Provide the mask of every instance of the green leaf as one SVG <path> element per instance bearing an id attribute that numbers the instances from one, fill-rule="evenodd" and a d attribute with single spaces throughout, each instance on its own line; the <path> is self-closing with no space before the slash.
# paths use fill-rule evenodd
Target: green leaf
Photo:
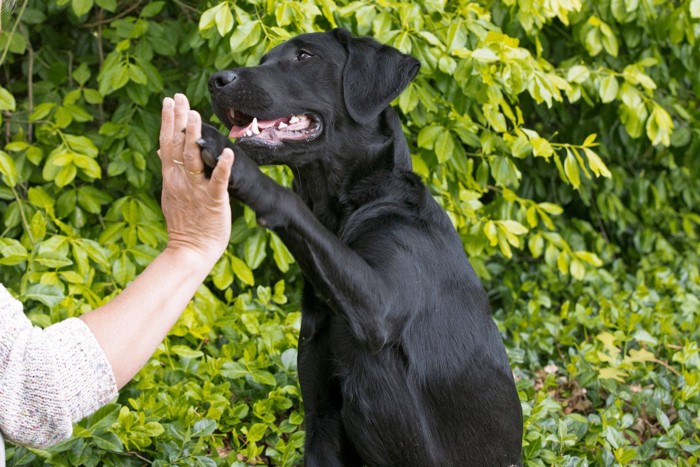
<path id="1" fill-rule="evenodd" d="M 71 5 L 73 10 L 78 17 L 82 16 L 89 12 L 93 5 L 93 0 L 72 0 Z"/>
<path id="2" fill-rule="evenodd" d="M 589 69 L 587 67 L 580 65 L 575 65 L 568 70 L 567 77 L 568 81 L 580 84 L 588 80 L 590 73 Z"/>
<path id="3" fill-rule="evenodd" d="M 101 178 L 101 168 L 95 160 L 81 154 L 76 154 L 73 159 L 73 163 L 82 170 L 84 174 L 91 178 Z"/>
<path id="4" fill-rule="evenodd" d="M 602 40 L 602 35 L 600 29 L 596 27 L 592 27 L 587 33 L 585 39 L 585 46 L 591 56 L 595 56 L 599 54 L 603 49 Z"/>
<path id="5" fill-rule="evenodd" d="M 658 408 L 656 410 L 656 416 L 657 420 L 664 430 L 668 432 L 670 428 L 671 424 L 669 419 L 667 415 L 662 411 Z"/>
<path id="6" fill-rule="evenodd" d="M 492 175 L 496 181 L 497 185 L 502 186 L 515 186 L 522 175 L 515 165 L 508 157 L 496 156 L 491 164 L 491 169 Z"/>
<path id="7" fill-rule="evenodd" d="M 253 46 L 258 43 L 262 32 L 262 28 L 259 21 L 251 21 L 246 23 L 240 24 L 235 28 L 233 33 L 230 38 L 230 52 L 241 52 Z"/>
<path id="8" fill-rule="evenodd" d="M 1 86 L 0 87 L 0 111 L 6 110 L 14 112 L 16 108 L 16 102 L 14 97 L 11 93 Z"/>
<path id="9" fill-rule="evenodd" d="M 538 234 L 531 237 L 528 242 L 528 247 L 531 253 L 534 258 L 538 258 L 542 255 L 544 248 L 544 239 Z"/>
<path id="10" fill-rule="evenodd" d="M 76 166 L 72 164 L 68 164 L 68 165 L 61 167 L 57 174 L 53 180 L 60 189 L 72 182 L 77 174 L 77 170 Z"/>
<path id="11" fill-rule="evenodd" d="M 577 259 L 573 258 L 569 266 L 569 271 L 572 277 L 578 280 L 582 280 L 585 276 L 585 267 L 583 263 Z"/>
<path id="12" fill-rule="evenodd" d="M 230 32 L 233 29 L 234 21 L 233 15 L 230 9 L 229 9 L 224 2 L 224 7 L 218 9 L 215 15 L 215 22 L 220 36 L 224 36 Z"/>
<path id="13" fill-rule="evenodd" d="M 155 1 L 147 4 L 141 11 L 140 15 L 142 18 L 146 18 L 154 16 L 160 13 L 165 5 L 165 1 Z"/>
<path id="14" fill-rule="evenodd" d="M 3 180 L 9 187 L 14 188 L 17 183 L 17 179 L 18 175 L 14 161 L 10 155 L 3 151 L 0 151 L 0 172 L 3 176 Z"/>
<path id="15" fill-rule="evenodd" d="M 567 151 L 567 155 L 564 162 L 564 171 L 568 180 L 575 189 L 578 189 L 580 185 L 580 180 L 579 167 L 574 155 L 570 152 Z"/>
<path id="16" fill-rule="evenodd" d="M 253 380 L 259 383 L 272 386 L 276 386 L 277 382 L 274 376 L 270 372 L 259 370 L 253 370 L 251 373 Z"/>
<path id="17" fill-rule="evenodd" d="M 33 300 L 41 303 L 51 309 L 57 305 L 63 300 L 64 296 L 61 288 L 55 285 L 32 284 L 27 288 L 27 292 L 22 296 L 26 300 Z"/>
<path id="18" fill-rule="evenodd" d="M 32 261 L 47 267 L 50 268 L 60 268 L 71 265 L 74 263 L 63 255 L 59 253 L 51 252 L 41 252 L 33 257 Z"/>
<path id="19" fill-rule="evenodd" d="M 20 264 L 28 259 L 28 253 L 25 247 L 17 240 L 10 238 L 0 238 L 0 264 L 10 266 Z"/>
<path id="20" fill-rule="evenodd" d="M 203 31 L 213 27 L 216 25 L 216 18 L 219 11 L 227 7 L 227 3 L 222 2 L 204 11 L 200 17 L 198 27 L 200 31 Z"/>
<path id="21" fill-rule="evenodd" d="M 266 257 L 266 237 L 263 230 L 257 230 L 254 234 L 247 238 L 244 243 L 244 255 L 245 263 L 253 270 L 259 266 Z M 234 272 L 237 270 L 234 264 Z"/>
<path id="22" fill-rule="evenodd" d="M 609 54 L 614 57 L 617 57 L 619 49 L 618 41 L 615 35 L 610 26 L 605 23 L 601 23 L 600 28 L 602 35 L 602 42 L 603 46 L 608 53 Z"/>
<path id="23" fill-rule="evenodd" d="M 226 256 L 222 256 L 211 271 L 212 278 L 215 286 L 220 290 L 226 289 L 232 284 L 234 277 L 231 263 Z"/>
<path id="24" fill-rule="evenodd" d="M 499 60 L 499 56 L 489 48 L 483 47 L 473 50 L 471 56 L 472 58 L 478 61 L 486 63 L 491 63 Z"/>
<path id="25" fill-rule="evenodd" d="M 530 144 L 532 145 L 533 155 L 548 158 L 554 153 L 554 150 L 549 142 L 544 138 L 540 137 L 536 137 L 530 140 Z"/>
<path id="26" fill-rule="evenodd" d="M 30 122 L 33 122 L 44 119 L 54 108 L 56 104 L 52 102 L 45 102 L 36 106 L 33 112 L 30 114 L 29 119 Z"/>
<path id="27" fill-rule="evenodd" d="M 246 369 L 244 365 L 238 362 L 226 362 L 222 365 L 220 373 L 223 377 L 232 379 L 236 379 L 243 378 L 249 374 L 248 370 Z"/>
<path id="28" fill-rule="evenodd" d="M 29 202 L 35 206 L 40 208 L 47 209 L 53 208 L 56 202 L 55 198 L 50 195 L 43 187 L 31 187 L 28 191 L 28 198 Z"/>
<path id="29" fill-rule="evenodd" d="M 95 3 L 100 7 L 110 12 L 115 12 L 116 10 L 117 4 L 117 0 L 95 0 Z"/>
<path id="30" fill-rule="evenodd" d="M 197 421 L 192 428 L 192 432 L 191 435 L 193 438 L 198 437 L 208 436 L 212 434 L 216 431 L 217 427 L 216 421 L 205 418 Z"/>
<path id="31" fill-rule="evenodd" d="M 451 21 L 448 27 L 447 32 L 447 39 L 446 43 L 448 50 L 448 52 L 452 52 L 457 49 L 465 47 L 468 35 L 464 22 L 460 19 L 456 19 L 455 21 Z"/>
<path id="32" fill-rule="evenodd" d="M 444 127 L 437 125 L 431 125 L 423 128 L 420 131 L 417 138 L 417 143 L 419 147 L 432 150 L 434 146 L 435 142 L 440 135 L 446 133 L 447 131 Z"/>
<path id="33" fill-rule="evenodd" d="M 518 222 L 513 220 L 503 220 L 498 223 L 504 228 L 511 233 L 515 235 L 522 235 L 527 234 L 528 230 L 525 226 Z"/>
<path id="34" fill-rule="evenodd" d="M 235 255 L 231 255 L 230 260 L 233 273 L 244 283 L 251 286 L 255 285 L 254 277 L 253 273 L 250 267 L 242 260 Z"/>
<path id="35" fill-rule="evenodd" d="M 619 382 L 624 382 L 627 375 L 625 371 L 618 368 L 609 367 L 605 368 L 598 369 L 598 374 L 600 379 L 611 379 L 615 380 Z"/>
<path id="36" fill-rule="evenodd" d="M 609 103 L 615 100 L 617 96 L 619 87 L 617 80 L 615 76 L 611 74 L 609 74 L 602 79 L 600 83 L 599 89 L 599 93 L 602 103 Z"/>
<path id="37" fill-rule="evenodd" d="M 170 352 L 171 352 L 181 357 L 190 359 L 199 358 L 205 354 L 202 351 L 193 349 L 184 345 L 175 345 L 169 348 Z"/>
<path id="38" fill-rule="evenodd" d="M 453 157 L 455 150 L 455 143 L 453 137 L 449 131 L 444 131 L 436 138 L 435 145 L 435 151 L 439 163 L 444 163 Z"/>
<path id="39" fill-rule="evenodd" d="M 670 146 L 670 137 L 674 127 L 672 119 L 666 110 L 658 104 L 654 104 L 653 110 L 646 123 L 646 134 L 654 146 L 660 144 L 667 147 Z"/>
<path id="40" fill-rule="evenodd" d="M 267 430 L 267 425 L 260 423 L 256 423 L 251 426 L 248 430 L 247 439 L 249 443 L 254 443 L 261 440 Z"/>
<path id="41" fill-rule="evenodd" d="M 586 251 L 577 251 L 573 253 L 575 257 L 595 267 L 600 267 L 603 263 L 601 259 L 594 253 Z"/>
<path id="42" fill-rule="evenodd" d="M 284 244 L 277 235 L 271 232 L 270 235 L 270 246 L 273 252 L 273 258 L 280 271 L 286 273 L 289 269 L 289 265 L 296 262 Z"/>

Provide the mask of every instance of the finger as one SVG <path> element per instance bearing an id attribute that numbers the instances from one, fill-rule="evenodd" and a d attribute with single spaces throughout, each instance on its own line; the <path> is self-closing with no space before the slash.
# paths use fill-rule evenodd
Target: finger
<path id="1" fill-rule="evenodd" d="M 159 137 L 159 142 L 160 148 L 157 152 L 162 164 L 164 168 L 172 165 L 170 148 L 172 140 L 172 135 L 174 126 L 174 112 L 175 104 L 173 98 L 167 97 L 163 99 L 161 118 L 161 127 Z"/>
<path id="2" fill-rule="evenodd" d="M 235 157 L 233 151 L 229 148 L 225 148 L 222 153 L 215 168 L 212 173 L 211 179 L 209 183 L 209 192 L 212 199 L 221 200 L 228 196 L 228 188 L 230 176 Z"/>
<path id="3" fill-rule="evenodd" d="M 185 95 L 180 93 L 174 95 L 175 106 L 174 127 L 172 137 L 175 157 L 181 160 L 180 156 L 183 150 L 185 139 L 185 133 L 188 121 L 189 107 L 189 103 Z"/>
<path id="4" fill-rule="evenodd" d="M 204 164 L 200 155 L 200 146 L 195 142 L 201 138 L 201 126 L 202 124 L 200 115 L 195 110 L 190 110 L 188 114 L 187 131 L 186 129 L 183 157 L 185 168 L 190 175 L 203 177 Z"/>

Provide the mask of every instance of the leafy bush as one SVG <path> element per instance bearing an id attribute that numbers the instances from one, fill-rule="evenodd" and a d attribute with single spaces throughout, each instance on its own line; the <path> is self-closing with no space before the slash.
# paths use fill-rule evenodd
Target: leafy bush
<path id="1" fill-rule="evenodd" d="M 1 281 L 21 298 L 32 321 L 41 327 L 99 306 L 120 291 L 164 246 L 165 231 L 158 204 L 160 170 L 155 154 L 161 98 L 184 91 L 194 107 L 210 118 L 206 81 L 215 69 L 254 64 L 267 49 L 297 34 L 340 26 L 385 42 L 417 57 L 423 65 L 418 78 L 397 100 L 417 171 L 449 213 L 488 292 L 516 374 L 525 417 L 524 458 L 526 465 L 697 465 L 700 454 L 700 304 L 699 181 L 700 1 L 602 0 L 597 2 L 528 0 L 381 2 L 336 0 L 187 2 L 91 0 L 20 1 L 12 14 L 3 13 L 0 40 L 0 153 Z M 303 445 L 302 407 L 295 373 L 301 275 L 278 237 L 256 225 L 253 212 L 237 204 L 231 246 L 151 361 L 113 403 L 76 425 L 73 439 L 48 451 L 9 447 L 9 465 L 247 465 L 300 465 Z M 291 175 L 285 168 L 269 168 L 267 173 L 288 185 Z"/>

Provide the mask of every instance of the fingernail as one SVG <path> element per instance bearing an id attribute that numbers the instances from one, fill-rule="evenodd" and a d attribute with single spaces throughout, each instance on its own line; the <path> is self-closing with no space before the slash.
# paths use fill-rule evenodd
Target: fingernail
<path id="1" fill-rule="evenodd" d="M 190 118 L 195 120 L 199 119 L 200 116 L 197 111 L 191 110 L 190 110 L 188 115 L 189 117 Z"/>
<path id="2" fill-rule="evenodd" d="M 174 103 L 173 99 L 169 97 L 165 97 L 163 100 L 163 108 L 167 110 L 169 110 L 174 104 Z"/>

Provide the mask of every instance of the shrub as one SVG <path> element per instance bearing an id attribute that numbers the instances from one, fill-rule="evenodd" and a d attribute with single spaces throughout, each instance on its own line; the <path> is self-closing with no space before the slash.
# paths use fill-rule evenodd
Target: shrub
<path id="1" fill-rule="evenodd" d="M 267 49 L 297 34 L 340 27 L 378 39 L 420 59 L 420 75 L 396 101 L 412 151 L 414 167 L 450 215 L 488 292 L 516 375 L 525 417 L 524 458 L 526 465 L 698 465 L 700 423 L 700 288 L 698 228 L 700 221 L 700 134 L 698 123 L 700 1 L 656 2 L 649 0 L 542 0 L 377 2 L 344 0 L 187 2 L 90 0 L 23 1 L 9 14 L 3 12 L 0 39 L 0 168 L 1 254 L 0 281 L 21 298 L 32 321 L 40 327 L 93 309 L 116 295 L 164 246 L 166 234 L 159 208 L 160 172 L 155 153 L 162 97 L 181 91 L 211 121 L 206 81 L 215 69 L 254 64 Z M 9 447 L 9 465 L 261 465 L 300 465 L 303 445 L 303 411 L 295 372 L 301 274 L 277 236 L 257 226 L 253 212 L 237 203 L 231 245 L 151 361 L 114 402 L 77 425 L 72 439 L 48 451 Z M 278 166 L 266 171 L 284 185 L 293 177 Z"/>

